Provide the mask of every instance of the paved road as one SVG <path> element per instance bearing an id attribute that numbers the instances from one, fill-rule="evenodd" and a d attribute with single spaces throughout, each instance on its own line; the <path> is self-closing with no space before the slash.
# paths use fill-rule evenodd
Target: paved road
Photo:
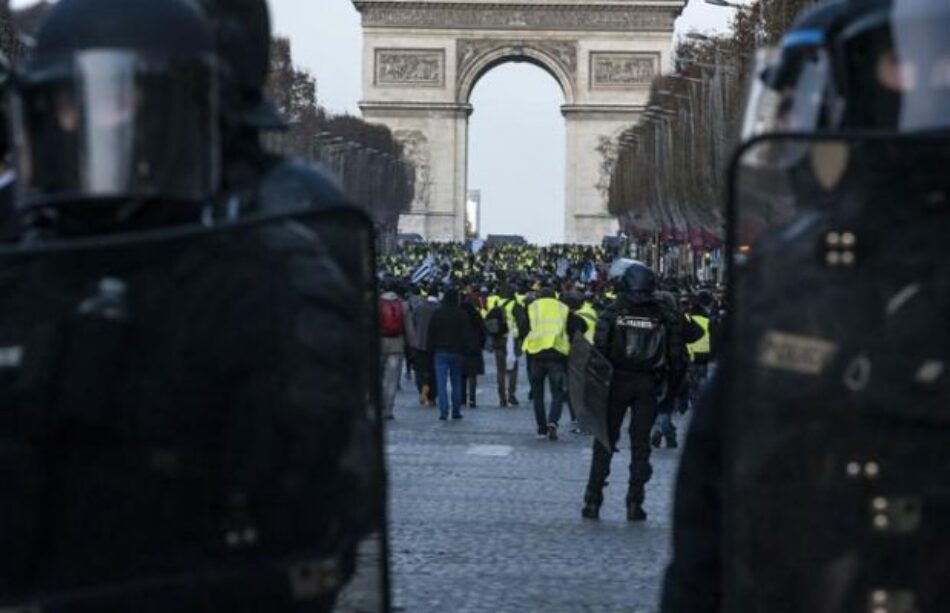
<path id="1" fill-rule="evenodd" d="M 626 523 L 624 502 L 630 443 L 614 459 L 614 484 L 607 488 L 601 522 L 584 521 L 579 514 L 590 458 L 590 437 L 571 434 L 563 421 L 560 441 L 538 440 L 525 388 L 520 391 L 521 407 L 499 409 L 492 374 L 479 379 L 479 408 L 464 410 L 464 420 L 439 422 L 437 409 L 419 408 L 412 384 L 405 380 L 397 401 L 396 419 L 388 424 L 388 464 L 390 473 L 393 600 L 395 609 L 414 613 L 437 612 L 655 612 L 662 574 L 668 554 L 672 487 L 679 452 L 665 449 L 653 452 L 654 476 L 648 487 L 645 508 L 650 517 L 643 525 Z"/>

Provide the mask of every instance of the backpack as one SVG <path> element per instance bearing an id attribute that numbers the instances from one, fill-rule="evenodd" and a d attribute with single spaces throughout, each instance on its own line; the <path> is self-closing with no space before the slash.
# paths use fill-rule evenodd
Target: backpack
<path id="1" fill-rule="evenodd" d="M 510 301 L 506 301 L 508 302 L 496 304 L 487 314 L 485 318 L 485 327 L 488 334 L 495 337 L 500 336 L 507 335 L 508 331 L 507 318 L 505 311 L 505 307 Z"/>
<path id="2" fill-rule="evenodd" d="M 397 300 L 380 299 L 379 304 L 379 310 L 380 332 L 383 337 L 391 338 L 403 335 L 404 331 L 404 314 L 401 302 Z"/>
<path id="3" fill-rule="evenodd" d="M 649 372 L 665 367 L 667 360 L 668 332 L 663 316 L 659 314 L 622 314 L 616 318 L 616 330 L 610 350 L 611 360 L 620 370 Z"/>

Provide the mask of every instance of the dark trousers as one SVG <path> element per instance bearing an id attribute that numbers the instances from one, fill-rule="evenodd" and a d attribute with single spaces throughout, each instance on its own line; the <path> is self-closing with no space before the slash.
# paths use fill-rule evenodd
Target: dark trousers
<path id="1" fill-rule="evenodd" d="M 533 358 L 530 363 L 529 378 L 531 386 L 533 402 L 536 420 L 539 427 L 549 424 L 558 424 L 562 413 L 566 374 L 566 360 L 542 359 Z M 544 385 L 547 379 L 551 394 L 551 405 L 547 416 L 545 415 L 544 396 Z"/>
<path id="2" fill-rule="evenodd" d="M 495 360 L 497 375 L 497 391 L 500 402 L 506 402 L 515 396 L 517 384 L 517 361 L 513 370 L 507 370 L 507 348 L 503 343 L 500 347 L 496 344 L 494 351 Z"/>
<path id="3" fill-rule="evenodd" d="M 415 379 L 417 390 L 420 394 L 423 390 L 424 386 L 428 386 L 428 395 L 427 399 L 430 401 L 435 401 L 436 388 L 434 381 L 434 372 L 433 355 L 429 352 L 418 349 L 413 349 L 413 365 L 415 372 Z"/>
<path id="4" fill-rule="evenodd" d="M 612 446 L 615 448 L 627 409 L 633 407 L 629 428 L 631 448 L 631 456 L 629 482 L 627 501 L 642 504 L 645 494 L 644 487 L 652 475 L 652 468 L 650 464 L 650 433 L 656 414 L 656 387 L 653 373 L 617 373 L 611 385 L 608 407 L 608 432 Z M 606 484 L 609 475 L 613 449 L 607 450 L 596 438 L 593 447 L 593 455 L 588 485 L 589 489 L 599 493 Z"/>
<path id="5" fill-rule="evenodd" d="M 463 375 L 462 386 L 462 404 L 474 404 L 476 400 L 477 375 Z"/>

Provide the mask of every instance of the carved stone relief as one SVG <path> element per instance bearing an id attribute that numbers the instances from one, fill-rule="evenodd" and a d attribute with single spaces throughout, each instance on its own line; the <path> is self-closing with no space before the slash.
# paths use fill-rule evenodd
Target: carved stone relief
<path id="1" fill-rule="evenodd" d="M 444 84 L 445 76 L 445 51 L 440 49 L 433 50 L 415 49 L 377 49 L 375 60 L 375 82 L 380 85 L 394 85 L 440 87 Z"/>
<path id="2" fill-rule="evenodd" d="M 395 130 L 392 135 L 402 144 L 405 155 L 413 164 L 415 169 L 415 196 L 412 205 L 412 211 L 425 211 L 429 207 L 432 182 L 430 148 L 427 137 L 421 130 Z"/>
<path id="3" fill-rule="evenodd" d="M 658 70 L 659 56 L 655 54 L 644 53 L 592 52 L 590 65 L 591 87 L 624 87 L 649 85 L 657 74 Z"/>
<path id="4" fill-rule="evenodd" d="M 458 39 L 457 44 L 457 75 L 464 75 L 471 66 L 484 56 L 500 49 L 509 48 L 521 49 L 528 48 L 539 51 L 552 58 L 572 80 L 575 76 L 577 71 L 578 43 L 572 40 L 524 40 L 502 39 Z"/>
<path id="5" fill-rule="evenodd" d="M 627 6 L 607 4 L 595 6 L 554 6 L 487 4 L 447 4 L 406 3 L 402 6 L 391 3 L 381 4 L 358 1 L 355 3 L 363 15 L 363 27 L 445 28 L 463 28 L 545 30 L 607 30 L 628 31 L 635 30 L 672 31 L 678 10 L 668 7 Z"/>

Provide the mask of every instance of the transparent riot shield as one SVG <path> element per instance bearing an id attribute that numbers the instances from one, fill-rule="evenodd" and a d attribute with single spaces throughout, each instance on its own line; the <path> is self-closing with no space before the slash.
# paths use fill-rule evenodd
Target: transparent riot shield
<path id="1" fill-rule="evenodd" d="M 0 480 L 4 485 L 4 502 L 0 507 L 0 609 L 57 611 L 389 611 L 386 488 L 378 389 L 379 369 L 372 224 L 361 212 L 341 209 L 260 215 L 231 222 L 88 239 L 44 239 L 0 248 Z M 348 227 L 351 252 L 365 264 L 360 275 L 347 274 L 312 229 Z"/>
<path id="2" fill-rule="evenodd" d="M 572 407 L 584 429 L 592 433 L 605 449 L 612 449 L 613 443 L 610 439 L 608 428 L 608 405 L 610 388 L 613 372 L 612 364 L 581 334 L 576 334 L 571 346 L 568 364 L 568 391 Z"/>
<path id="3" fill-rule="evenodd" d="M 733 612 L 950 611 L 950 444 L 950 318 L 950 172 L 950 146 L 938 140 L 832 139 L 769 136 L 743 147 L 733 166 L 730 212 L 731 265 L 727 359 L 724 370 L 727 458 L 724 536 L 725 611 Z"/>

